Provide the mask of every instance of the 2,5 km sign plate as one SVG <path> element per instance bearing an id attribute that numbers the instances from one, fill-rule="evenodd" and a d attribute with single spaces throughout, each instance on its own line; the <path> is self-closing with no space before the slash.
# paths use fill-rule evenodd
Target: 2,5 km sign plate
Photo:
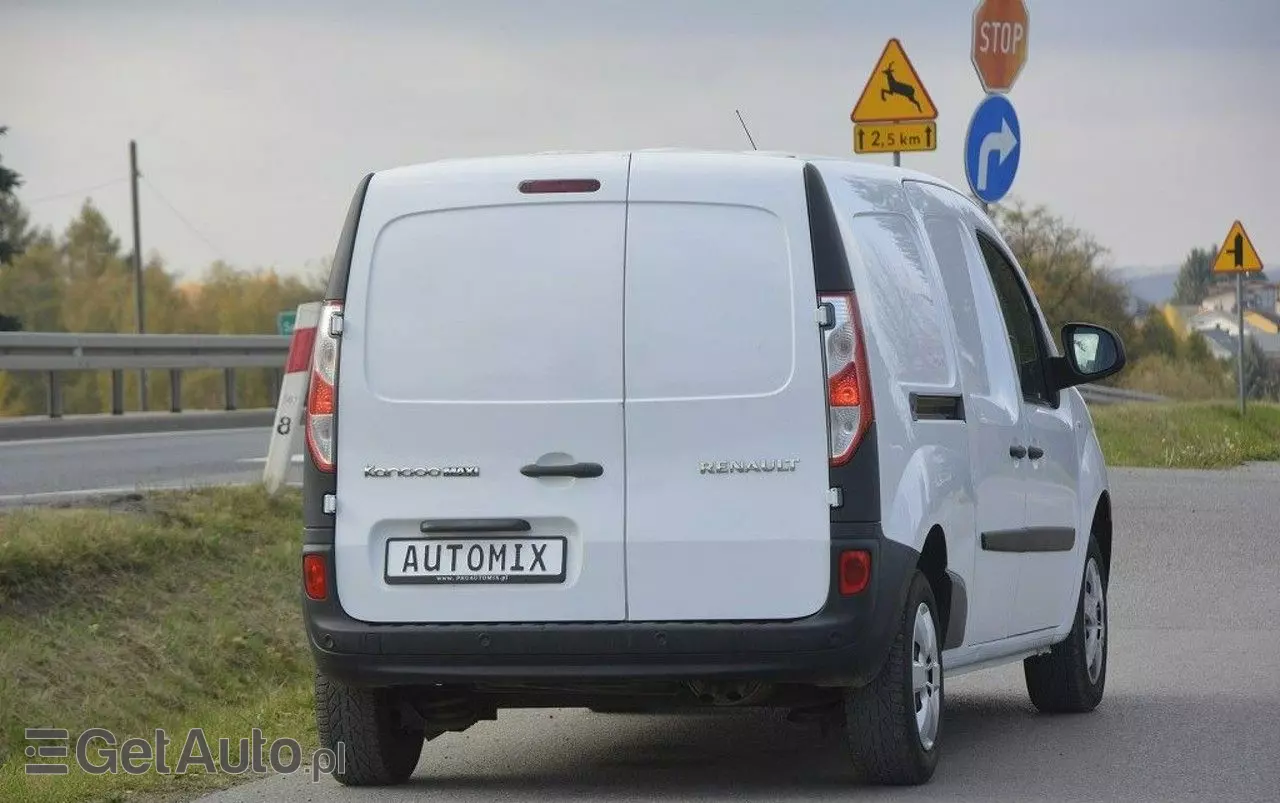
<path id="1" fill-rule="evenodd" d="M 854 131 L 854 153 L 881 153 L 927 151 L 937 150 L 936 125 L 934 121 L 921 122 L 869 124 L 856 124 Z"/>

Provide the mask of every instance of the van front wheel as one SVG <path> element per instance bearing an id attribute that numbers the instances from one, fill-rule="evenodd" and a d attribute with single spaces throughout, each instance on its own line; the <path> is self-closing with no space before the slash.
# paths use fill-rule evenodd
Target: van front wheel
<path id="1" fill-rule="evenodd" d="M 868 686 L 846 692 L 845 705 L 847 740 L 853 762 L 865 781 L 885 785 L 918 785 L 929 781 L 936 767 L 942 730 L 944 690 L 937 607 L 932 589 L 924 574 L 917 571 L 912 581 L 898 630 L 884 667 Z"/>
<path id="2" fill-rule="evenodd" d="M 410 777 L 418 762 L 424 743 L 424 732 L 403 725 L 395 689 L 347 686 L 323 675 L 317 675 L 315 687 L 316 717 L 320 744 L 338 756 L 338 764 L 333 773 L 335 779 L 346 786 L 384 786 L 401 784 Z"/>
<path id="3" fill-rule="evenodd" d="M 1101 552 L 1095 538 L 1090 536 L 1072 629 L 1065 640 L 1053 646 L 1048 654 L 1035 656 L 1024 660 L 1024 673 L 1027 690 L 1034 706 L 1043 713 L 1081 713 L 1092 711 L 1101 702 L 1105 686 L 1107 662 L 1107 608 L 1106 601 L 1107 579 Z"/>

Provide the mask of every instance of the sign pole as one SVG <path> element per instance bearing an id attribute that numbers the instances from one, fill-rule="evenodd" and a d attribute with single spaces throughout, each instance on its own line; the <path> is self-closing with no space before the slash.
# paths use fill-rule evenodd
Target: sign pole
<path id="1" fill-rule="evenodd" d="M 1245 342 L 1244 337 L 1244 315 L 1243 272 L 1236 272 L 1236 280 L 1238 327 L 1238 378 L 1239 408 L 1241 416 L 1244 416 L 1246 407 L 1245 390 L 1244 357 Z"/>
<path id="2" fill-rule="evenodd" d="M 1232 224 L 1212 265 L 1213 274 L 1234 273 L 1236 280 L 1236 303 L 1238 335 L 1237 363 L 1239 412 L 1243 418 L 1246 411 L 1245 352 L 1245 316 L 1244 273 L 1264 270 L 1264 264 L 1239 219 Z"/>
<path id="3" fill-rule="evenodd" d="M 901 153 L 896 150 L 893 154 L 893 164 L 896 168 L 901 166 Z"/>

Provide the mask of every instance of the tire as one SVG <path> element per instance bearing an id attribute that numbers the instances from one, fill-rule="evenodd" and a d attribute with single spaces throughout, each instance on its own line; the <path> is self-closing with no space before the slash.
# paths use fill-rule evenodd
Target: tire
<path id="1" fill-rule="evenodd" d="M 1106 591 L 1107 581 L 1106 571 L 1096 539 L 1090 535 L 1072 630 L 1065 640 L 1054 645 L 1049 653 L 1024 659 L 1024 673 L 1028 692 L 1034 706 L 1043 713 L 1081 713 L 1092 711 L 1102 700 L 1106 681 L 1108 632 Z"/>
<path id="2" fill-rule="evenodd" d="M 315 686 L 315 703 L 320 745 L 337 753 L 339 743 L 344 744 L 345 766 L 335 770 L 332 775 L 339 783 L 349 786 L 384 786 L 401 784 L 410 777 L 418 762 L 424 743 L 424 732 L 402 726 L 395 691 L 391 689 L 354 687 L 342 684 L 323 675 L 317 675 Z"/>
<path id="3" fill-rule="evenodd" d="M 904 611 L 885 665 L 869 685 L 845 692 L 846 738 L 853 764 L 864 781 L 884 785 L 919 785 L 929 781 L 936 768 L 943 729 L 944 686 L 938 609 L 933 591 L 924 574 L 917 570 L 911 582 Z M 913 671 L 917 657 L 924 658 L 924 671 Z M 926 712 L 922 729 L 917 707 Z"/>

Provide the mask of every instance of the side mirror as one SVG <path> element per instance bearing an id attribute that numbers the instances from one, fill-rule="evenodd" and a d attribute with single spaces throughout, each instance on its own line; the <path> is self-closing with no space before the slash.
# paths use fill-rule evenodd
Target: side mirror
<path id="1" fill-rule="evenodd" d="M 1067 323 L 1062 330 L 1062 340 L 1066 356 L 1054 360 L 1054 384 L 1060 389 L 1096 381 L 1118 373 L 1126 365 L 1126 355 L 1122 341 L 1115 333 L 1103 327 L 1085 323 Z"/>

